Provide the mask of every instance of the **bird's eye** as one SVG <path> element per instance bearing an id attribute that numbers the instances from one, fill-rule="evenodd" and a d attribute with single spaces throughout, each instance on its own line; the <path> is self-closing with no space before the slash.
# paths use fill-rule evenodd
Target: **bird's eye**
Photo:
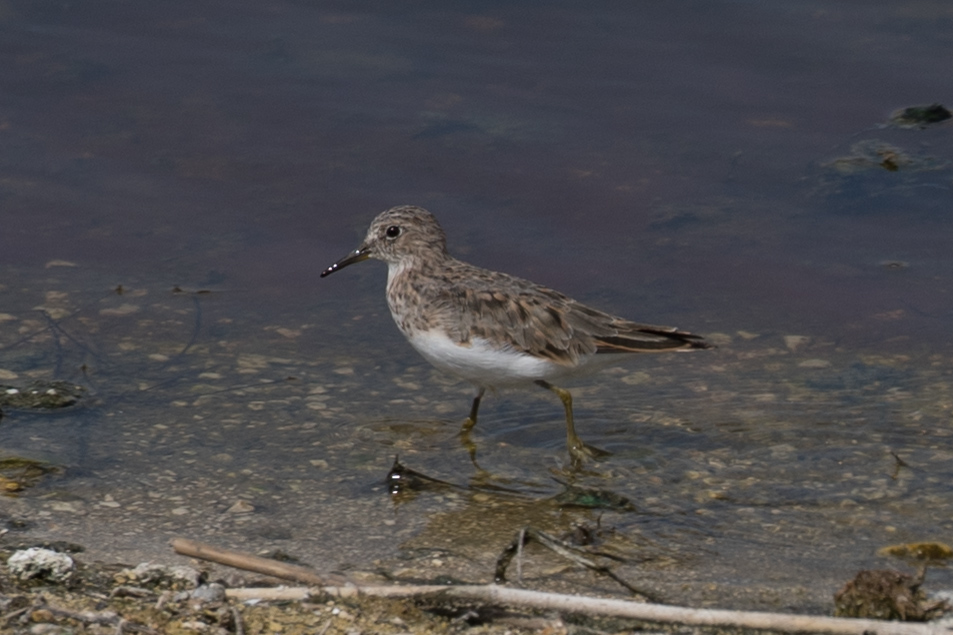
<path id="1" fill-rule="evenodd" d="M 391 239 L 395 238 L 399 236 L 401 232 L 401 227 L 394 225 L 387 228 L 385 232 L 386 236 Z"/>

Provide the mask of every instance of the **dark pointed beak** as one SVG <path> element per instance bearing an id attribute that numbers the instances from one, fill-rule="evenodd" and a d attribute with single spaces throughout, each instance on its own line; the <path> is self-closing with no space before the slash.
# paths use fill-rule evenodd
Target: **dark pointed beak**
<path id="1" fill-rule="evenodd" d="M 364 246 L 353 251 L 343 258 L 331 265 L 320 274 L 320 277 L 323 278 L 349 265 L 368 259 L 370 256 L 370 250 Z"/>

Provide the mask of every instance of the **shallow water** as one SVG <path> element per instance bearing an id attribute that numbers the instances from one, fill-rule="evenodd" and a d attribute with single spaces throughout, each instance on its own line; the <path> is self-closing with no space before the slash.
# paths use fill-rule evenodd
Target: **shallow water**
<path id="1" fill-rule="evenodd" d="M 1 454 L 44 459 L 64 469 L 3 506 L 3 515 L 28 521 L 7 537 L 74 540 L 100 559 L 170 558 L 167 539 L 182 535 L 255 552 L 278 548 L 322 568 L 390 571 L 406 577 L 490 580 L 496 556 L 523 525 L 558 533 L 600 518 L 605 546 L 629 559 L 617 571 L 671 603 L 830 611 L 832 593 L 863 567 L 910 566 L 875 555 L 887 543 L 948 539 L 953 525 L 951 393 L 951 124 L 915 129 L 880 127 L 895 108 L 945 99 L 951 10 L 944 4 L 691 3 L 634 9 L 626 5 L 420 6 L 412 13 L 342 4 L 315 8 L 293 3 L 159 6 L 11 4 L 0 18 L 1 218 L 0 383 L 62 378 L 88 387 L 88 405 L 53 416 L 9 411 L 0 423 Z M 374 214 L 399 202 L 423 204 L 439 215 L 457 256 L 539 281 L 614 313 L 707 334 L 717 350 L 640 359 L 572 385 L 580 436 L 614 454 L 575 477 L 575 484 L 625 495 L 637 511 L 593 511 L 555 504 L 567 478 L 562 407 L 543 390 L 488 394 L 475 435 L 479 472 L 456 436 L 473 392 L 416 358 L 391 322 L 383 298 L 384 267 L 368 262 L 319 281 L 320 270 L 355 247 Z M 531 586 L 618 592 L 617 586 L 532 549 L 523 576 Z M 383 482 L 396 454 L 406 466 L 458 486 L 432 489 L 396 505 Z M 950 571 L 931 568 L 927 587 L 950 587 Z"/>

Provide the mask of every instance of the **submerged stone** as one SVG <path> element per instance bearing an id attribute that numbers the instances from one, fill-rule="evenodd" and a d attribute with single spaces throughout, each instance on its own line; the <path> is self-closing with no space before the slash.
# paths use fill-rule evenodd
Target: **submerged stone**
<path id="1" fill-rule="evenodd" d="M 24 387 L 19 387 L 7 385 L 0 385 L 0 407 L 29 410 L 53 410 L 69 407 L 77 404 L 86 395 L 86 389 L 79 385 L 64 381 L 34 381 Z"/>
<path id="2" fill-rule="evenodd" d="M 900 127 L 924 127 L 928 125 L 941 122 L 950 119 L 953 115 L 949 110 L 939 103 L 934 103 L 929 105 L 921 105 L 908 107 L 900 109 L 891 114 L 889 121 L 890 124 Z"/>

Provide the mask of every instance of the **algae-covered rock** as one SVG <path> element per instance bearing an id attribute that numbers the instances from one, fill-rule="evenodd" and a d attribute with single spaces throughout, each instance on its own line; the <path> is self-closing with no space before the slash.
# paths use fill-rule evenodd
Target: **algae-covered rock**
<path id="1" fill-rule="evenodd" d="M 0 385 L 0 408 L 5 408 L 32 410 L 53 410 L 69 407 L 77 404 L 85 396 L 86 391 L 82 386 L 64 381 L 34 381 L 24 387 L 19 387 L 7 385 Z"/>
<path id="2" fill-rule="evenodd" d="M 916 577 L 893 570 L 863 570 L 835 594 L 835 616 L 842 617 L 865 618 L 889 620 L 924 621 L 938 617 L 950 608 L 946 603 L 929 601 L 921 588 L 922 577 Z"/>

